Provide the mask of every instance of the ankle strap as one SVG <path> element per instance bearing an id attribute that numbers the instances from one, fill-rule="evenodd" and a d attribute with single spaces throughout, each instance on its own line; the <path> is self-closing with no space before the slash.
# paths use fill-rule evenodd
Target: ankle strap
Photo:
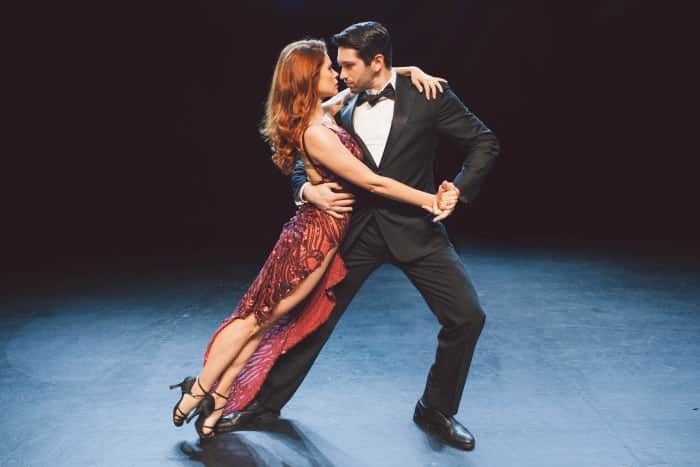
<path id="1" fill-rule="evenodd" d="M 204 388 L 201 384 L 198 377 L 195 379 L 196 382 L 203 394 L 199 395 L 193 394 L 190 390 L 190 395 L 195 398 L 201 398 L 205 397 L 208 393 L 209 391 Z"/>
<path id="2" fill-rule="evenodd" d="M 213 395 L 214 394 L 224 399 L 228 400 L 228 396 L 223 395 L 216 391 L 213 391 Z"/>

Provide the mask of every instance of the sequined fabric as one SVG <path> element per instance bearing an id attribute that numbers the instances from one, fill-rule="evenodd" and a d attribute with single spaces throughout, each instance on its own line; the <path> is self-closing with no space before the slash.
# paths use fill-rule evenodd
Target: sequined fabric
<path id="1" fill-rule="evenodd" d="M 319 210 L 310 204 L 304 204 L 283 227 L 281 234 L 265 263 L 232 314 L 222 322 L 207 346 L 204 356 L 205 363 L 212 345 L 218 334 L 231 322 L 254 314 L 257 322 L 261 324 L 268 321 L 276 305 L 291 293 L 312 272 L 319 267 L 330 250 L 340 244 L 349 222 L 349 213 L 338 219 Z M 339 283 L 346 275 L 346 269 L 341 257 L 336 253 L 319 283 L 308 297 L 296 308 L 280 318 L 269 328 L 255 352 L 249 359 L 233 385 L 224 411 L 224 415 L 245 408 L 256 395 L 277 358 L 326 321 L 335 303 L 332 287 Z M 325 124 L 336 133 L 343 144 L 358 159 L 362 159 L 362 153 L 356 141 L 343 129 L 333 124 Z M 324 182 L 334 181 L 343 184 L 342 180 L 318 163 L 314 165 Z"/>

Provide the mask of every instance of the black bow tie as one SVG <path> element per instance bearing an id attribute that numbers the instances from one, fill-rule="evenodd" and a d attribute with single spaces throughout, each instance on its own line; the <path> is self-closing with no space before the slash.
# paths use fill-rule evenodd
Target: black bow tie
<path id="1" fill-rule="evenodd" d="M 390 82 L 379 94 L 369 94 L 365 91 L 361 92 L 358 96 L 356 106 L 360 106 L 365 102 L 369 103 L 372 107 L 383 97 L 389 99 L 395 99 L 395 91 L 393 87 Z"/>

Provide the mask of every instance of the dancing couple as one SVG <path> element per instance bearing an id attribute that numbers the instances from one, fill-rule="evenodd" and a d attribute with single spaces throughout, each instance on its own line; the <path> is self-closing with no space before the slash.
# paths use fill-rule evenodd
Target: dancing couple
<path id="1" fill-rule="evenodd" d="M 264 265 L 231 316 L 222 322 L 206 347 L 202 372 L 170 387 L 182 390 L 172 412 L 176 427 L 195 418 L 195 429 L 202 440 L 223 432 L 254 428 L 277 417 L 302 382 L 342 314 L 367 277 L 384 262 L 399 266 L 419 291 L 441 325 L 436 354 L 422 395 L 417 402 L 413 419 L 419 427 L 457 449 L 474 449 L 474 436 L 455 419 L 477 341 L 486 319 L 470 280 L 441 222 L 453 212 L 458 202 L 469 203 L 475 198 L 500 149 L 496 137 L 455 95 L 444 80 L 427 75 L 415 67 L 392 67 L 392 47 L 388 29 L 376 22 L 355 23 L 333 37 L 341 79 L 349 88 L 338 95 L 338 76 L 321 40 L 300 40 L 284 47 L 275 67 L 261 131 L 273 150 L 272 163 L 291 178 L 297 212 L 286 224 Z M 458 144 L 465 154 L 462 168 L 452 182 L 443 181 L 435 191 L 433 168 L 436 143 L 443 136 Z"/>

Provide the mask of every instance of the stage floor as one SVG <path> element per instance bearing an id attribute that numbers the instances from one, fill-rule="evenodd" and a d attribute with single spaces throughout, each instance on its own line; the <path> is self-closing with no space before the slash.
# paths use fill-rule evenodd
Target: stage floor
<path id="1" fill-rule="evenodd" d="M 700 465 L 700 269 L 697 252 L 639 247 L 624 251 L 611 247 L 471 245 L 458 247 L 487 315 L 457 418 L 477 436 L 477 449 L 467 453 L 442 445 L 419 430 L 412 422 L 412 413 L 434 355 L 438 325 L 417 292 L 399 270 L 387 265 L 371 276 L 346 313 L 295 398 L 283 409 L 283 418 L 266 432 L 242 432 L 223 435 L 213 442 L 200 444 L 191 424 L 177 430 L 171 423 L 171 408 L 179 396 L 167 386 L 199 370 L 203 347 L 220 321 L 230 313 L 264 259 L 265 251 L 255 252 L 243 260 L 226 253 L 186 258 L 140 258 L 55 264 L 51 271 L 10 274 L 3 286 L 0 375 L 0 399 L 5 417 L 0 427 L 0 464 L 4 466 L 346 466 L 631 467 L 662 466 L 687 467 Z"/>

